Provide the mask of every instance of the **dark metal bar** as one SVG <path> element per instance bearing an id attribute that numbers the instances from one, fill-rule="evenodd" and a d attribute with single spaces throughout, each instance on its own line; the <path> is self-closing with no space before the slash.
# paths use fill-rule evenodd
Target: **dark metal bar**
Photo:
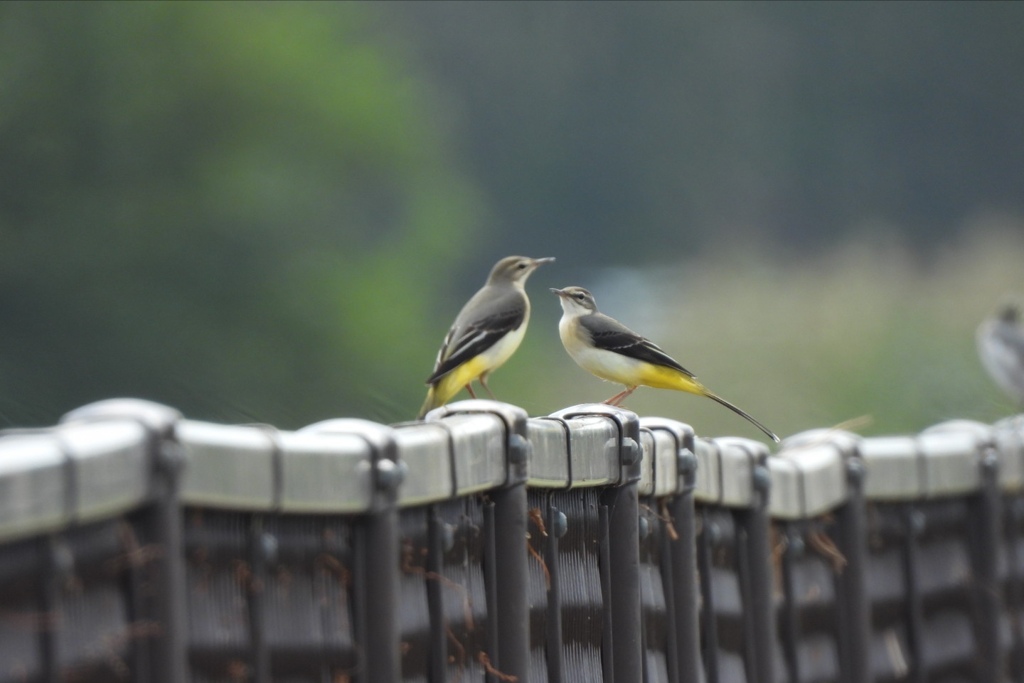
<path id="1" fill-rule="evenodd" d="M 144 567 L 142 561 L 127 561 L 121 585 L 127 597 L 127 619 L 130 624 L 146 619 L 145 579 L 143 575 Z M 147 641 L 135 638 L 130 645 L 131 668 L 141 679 L 142 673 L 150 671 L 152 655 Z M 120 521 L 121 550 L 127 556 L 136 551 L 138 546 L 136 530 L 131 520 L 125 519 Z"/>
<path id="2" fill-rule="evenodd" d="M 600 576 L 603 599 L 602 604 L 602 662 L 604 683 L 615 683 L 615 670 L 614 666 L 615 658 L 615 631 L 613 627 L 614 611 L 611 602 L 612 587 L 614 583 L 611 565 L 612 550 L 610 540 L 611 536 L 610 511 L 602 499 L 602 503 L 599 507 L 599 527 L 600 531 L 599 548 Z"/>
<path id="3" fill-rule="evenodd" d="M 755 499 L 752 508 L 736 515 L 742 526 L 748 572 L 746 579 L 749 587 L 748 597 L 749 601 L 746 612 L 751 625 L 753 664 L 750 682 L 769 683 L 774 680 L 774 661 L 775 621 L 772 600 L 772 575 L 770 535 L 770 521 L 768 511 L 770 475 L 764 463 L 756 463 L 753 470 L 753 478 Z"/>
<path id="4" fill-rule="evenodd" d="M 682 615 L 677 613 L 677 602 L 676 598 L 677 580 L 680 584 L 682 580 L 678 579 L 673 557 L 671 535 L 668 528 L 669 523 L 674 526 L 673 520 L 669 519 L 664 523 L 658 525 L 658 537 L 661 580 L 665 604 L 666 626 L 666 659 L 668 679 L 669 683 L 679 683 L 680 657 L 678 643 L 678 630 L 677 623 L 682 620 Z M 658 505 L 657 499 L 651 498 L 648 504 L 653 507 Z"/>
<path id="5" fill-rule="evenodd" d="M 522 683 L 528 682 L 530 655 L 529 626 L 527 528 L 527 500 L 525 483 L 521 482 L 516 485 L 497 490 L 492 493 L 494 504 L 494 545 L 496 565 L 497 622 L 491 630 L 497 633 L 497 648 L 494 653 L 494 663 L 505 676 L 514 676 Z"/>
<path id="6" fill-rule="evenodd" d="M 492 654 L 494 662 L 503 675 L 515 678 L 522 683 L 528 683 L 530 666 L 529 603 L 529 573 L 527 543 L 528 502 L 526 486 L 530 445 L 526 438 L 526 412 L 518 411 L 502 415 L 506 425 L 506 485 L 492 492 L 491 497 L 494 504 L 494 528 L 493 544 L 495 553 L 497 602 L 496 621 L 491 630 L 497 634 L 497 642 Z"/>
<path id="7" fill-rule="evenodd" d="M 356 553 L 354 567 L 359 576 L 353 596 L 355 625 L 355 641 L 360 661 L 361 681 L 368 683 L 397 683 L 401 677 L 401 639 L 399 613 L 400 572 L 401 562 L 400 515 L 397 503 L 397 491 L 405 474 L 398 462 L 398 450 L 394 435 L 390 428 L 360 419 L 341 419 L 322 425 L 322 429 L 357 435 L 370 447 L 374 473 L 372 502 L 369 511 L 355 522 Z M 431 601 L 431 617 L 442 614 Z M 437 582 L 429 581 L 428 586 L 428 600 L 436 600 L 440 597 L 430 598 L 431 585 Z"/>
<path id="8" fill-rule="evenodd" d="M 40 563 L 40 575 L 38 601 L 39 611 L 38 643 L 39 647 L 42 679 L 43 683 L 58 683 L 61 679 L 60 665 L 61 661 L 59 653 L 57 632 L 60 627 L 61 616 L 59 612 L 60 576 L 59 560 L 56 537 L 46 536 L 39 539 L 38 548 L 38 556 Z"/>
<path id="9" fill-rule="evenodd" d="M 800 663 L 798 653 L 801 632 L 798 599 L 794 584 L 794 565 L 804 540 L 794 522 L 779 522 L 777 529 L 786 544 L 781 557 L 781 574 L 784 598 L 781 608 L 782 650 L 788 672 L 788 682 L 799 683 L 803 680 L 800 674 Z"/>
<path id="10" fill-rule="evenodd" d="M 668 507 L 670 517 L 676 536 L 674 540 L 669 533 L 663 533 L 662 557 L 669 563 L 669 571 L 664 574 L 666 590 L 671 589 L 671 595 L 666 594 L 672 616 L 672 629 L 673 639 L 670 662 L 670 673 L 678 683 L 698 683 L 700 679 L 700 637 L 698 617 L 699 611 L 697 560 L 696 512 L 693 493 L 695 485 L 698 462 L 694 452 L 693 435 L 691 431 L 680 445 L 678 464 L 680 486 L 678 492 L 669 500 Z"/>
<path id="11" fill-rule="evenodd" d="M 428 608 L 430 613 L 431 633 L 430 637 L 431 645 L 430 680 L 434 683 L 442 683 L 447 680 L 446 666 L 448 658 L 448 647 L 442 590 L 442 584 L 438 581 L 425 579 L 427 583 Z M 435 506 L 431 505 L 428 509 L 428 551 L 426 561 L 427 571 L 433 576 L 439 576 L 443 571 L 444 531 L 445 522 L 441 518 Z"/>
<path id="12" fill-rule="evenodd" d="M 145 679 L 154 683 L 188 683 L 187 648 L 186 581 L 182 525 L 183 519 L 179 493 L 183 457 L 174 436 L 175 426 L 182 416 L 176 410 L 148 401 L 133 399 L 111 399 L 81 407 L 65 415 L 61 422 L 99 421 L 111 419 L 134 420 L 145 428 L 149 436 L 148 450 L 153 464 L 150 497 L 153 502 L 143 516 L 146 536 L 163 551 L 158 561 L 153 563 L 151 577 L 153 594 L 151 619 L 160 624 L 162 630 L 153 643 L 152 669 Z"/>
<path id="13" fill-rule="evenodd" d="M 602 496 L 602 503 L 607 512 L 607 527 L 609 535 L 605 540 L 610 554 L 608 577 L 610 581 L 609 592 L 605 594 L 605 600 L 610 606 L 613 663 L 613 681 L 624 683 L 641 680 L 642 664 L 642 640 L 641 636 L 642 614 L 639 586 L 639 532 L 637 486 L 635 481 L 622 486 L 606 490 Z"/>
<path id="14" fill-rule="evenodd" d="M 712 588 L 712 530 L 705 511 L 698 512 L 700 523 L 700 532 L 696 537 L 697 546 L 696 550 L 701 596 L 700 624 L 702 633 L 701 650 L 705 676 L 707 683 L 719 683 L 718 658 L 719 647 L 714 595 Z"/>
<path id="15" fill-rule="evenodd" d="M 493 499 L 483 501 L 483 534 L 486 541 L 483 545 L 483 560 L 484 584 L 487 608 L 488 622 L 486 651 L 491 658 L 492 663 L 498 664 L 500 645 L 498 630 L 500 621 L 500 614 L 498 610 L 499 590 L 497 553 L 496 549 L 497 539 L 495 516 L 495 504 Z M 487 678 L 488 683 L 494 683 L 494 677 L 488 673 Z"/>
<path id="16" fill-rule="evenodd" d="M 1017 496 L 1007 498 L 1005 507 L 1007 518 L 1005 522 L 1007 557 L 1006 595 L 1008 616 L 1011 634 L 1010 653 L 1008 658 L 1010 681 L 1024 681 L 1024 626 L 1022 614 L 1024 610 L 1024 572 L 1017 562 L 1021 540 L 1020 529 L 1021 523 L 1024 518 L 1024 502 Z"/>
<path id="17" fill-rule="evenodd" d="M 867 592 L 868 532 L 865 500 L 863 491 L 864 469 L 862 461 L 856 458 L 850 458 L 846 460 L 847 478 L 847 502 L 835 512 L 838 545 L 846 561 L 846 565 L 836 578 L 839 625 L 838 629 L 843 683 L 868 683 L 872 680 L 870 666 L 871 621 L 869 598 Z"/>
<path id="18" fill-rule="evenodd" d="M 1002 502 L 998 479 L 998 455 L 993 449 L 986 449 L 980 464 L 982 480 L 980 492 L 970 502 L 974 556 L 974 589 L 978 618 L 976 638 L 978 675 L 979 680 L 998 681 L 1005 667 L 1004 654 L 1000 642 L 1000 621 L 1002 609 L 1002 594 L 998 573 L 999 559 L 1003 549 L 1000 534 L 1000 527 L 1002 520 Z"/>
<path id="19" fill-rule="evenodd" d="M 910 668 L 907 679 L 916 683 L 925 683 L 928 678 L 923 662 L 923 614 L 920 588 L 915 577 L 918 560 L 917 545 L 919 535 L 925 525 L 924 514 L 909 502 L 901 507 L 904 534 L 903 539 L 903 571 L 908 645 L 910 652 L 909 662 Z"/>
<path id="20" fill-rule="evenodd" d="M 61 656 L 59 644 L 59 633 L 62 627 L 63 615 L 60 610 L 60 599 L 62 587 L 73 569 L 74 559 L 67 544 L 59 535 L 53 534 L 40 538 L 39 551 L 41 575 L 39 591 L 40 618 L 39 625 L 39 640 L 42 680 L 46 683 L 57 683 L 61 678 Z M 63 511 L 69 529 L 73 529 L 77 518 L 79 493 L 78 472 L 76 461 L 64 440 L 58 434 L 55 438 L 63 459 L 64 490 Z"/>
<path id="21" fill-rule="evenodd" d="M 370 683 L 396 683 L 401 677 L 400 640 L 398 613 L 400 551 L 397 508 L 391 509 L 367 516 L 358 527 L 364 529 L 366 554 L 363 560 L 365 568 L 365 599 L 368 607 L 365 620 L 366 636 L 362 646 L 368 666 L 366 681 Z"/>
<path id="22" fill-rule="evenodd" d="M 759 673 L 761 669 L 758 659 L 760 651 L 757 645 L 758 637 L 758 617 L 752 606 L 753 598 L 752 576 L 755 571 L 752 566 L 750 545 L 748 541 L 749 534 L 747 530 L 749 511 L 733 511 L 735 530 L 736 571 L 738 575 L 743 611 L 742 620 L 743 648 L 746 676 L 749 683 L 759 683 L 760 679 Z"/>
<path id="23" fill-rule="evenodd" d="M 643 668 L 642 610 L 639 581 L 639 515 L 637 483 L 640 477 L 641 448 L 638 417 L 634 414 L 604 405 L 587 405 L 585 411 L 563 411 L 555 415 L 564 418 L 599 415 L 615 421 L 619 434 L 619 472 L 618 485 L 605 488 L 600 495 L 599 518 L 601 532 L 600 555 L 604 618 L 603 629 L 602 660 L 605 683 L 633 683 L 641 680 Z"/>
<path id="24" fill-rule="evenodd" d="M 566 516 L 552 504 L 552 496 L 548 494 L 545 518 L 547 533 L 544 558 L 550 579 L 547 595 L 546 624 L 546 638 L 548 683 L 563 683 L 563 671 L 562 612 L 559 563 L 559 539 L 566 527 Z"/>
<path id="25" fill-rule="evenodd" d="M 247 599 L 250 633 L 250 660 L 254 683 L 268 683 L 272 680 L 270 654 L 266 640 L 265 626 L 266 622 L 266 601 L 264 595 L 268 576 L 266 544 L 269 542 L 265 537 L 263 526 L 263 514 L 253 514 L 249 520 L 248 537 L 248 559 L 250 576 L 244 589 Z"/>
<path id="26" fill-rule="evenodd" d="M 188 632 L 186 610 L 186 581 L 183 548 L 182 512 L 179 495 L 180 454 L 172 442 L 156 441 L 158 465 L 155 486 L 156 501 L 152 519 L 152 536 L 156 544 L 165 550 L 161 560 L 155 567 L 155 614 L 157 621 L 163 625 L 163 630 L 154 647 L 156 668 L 153 680 L 160 683 L 185 683 L 188 679 L 186 668 L 186 640 Z"/>

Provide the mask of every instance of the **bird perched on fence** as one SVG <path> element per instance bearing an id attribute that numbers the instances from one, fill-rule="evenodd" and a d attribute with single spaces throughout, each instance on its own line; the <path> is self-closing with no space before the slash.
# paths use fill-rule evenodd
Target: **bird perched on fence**
<path id="1" fill-rule="evenodd" d="M 1000 388 L 1019 403 L 1024 406 L 1024 328 L 1021 324 L 1019 307 L 1014 304 L 1005 304 L 994 314 L 983 321 L 977 330 L 976 338 L 979 356 L 986 370 Z"/>
<path id="2" fill-rule="evenodd" d="M 475 399 L 471 383 L 477 379 L 490 396 L 494 397 L 486 381 L 489 374 L 506 362 L 519 346 L 525 334 L 530 314 L 530 303 L 524 288 L 527 279 L 538 266 L 554 261 L 552 257 L 535 259 L 520 256 L 510 256 L 500 260 L 493 268 L 484 286 L 464 305 L 447 334 L 437 356 L 433 374 L 426 380 L 429 387 L 426 399 L 418 414 L 419 420 L 429 411 L 446 403 L 464 386 Z"/>
<path id="3" fill-rule="evenodd" d="M 606 400 L 607 404 L 618 405 L 641 385 L 683 391 L 712 399 L 749 421 L 775 442 L 780 440 L 773 432 L 744 411 L 709 390 L 692 374 L 651 341 L 634 332 L 616 320 L 598 311 L 595 299 L 588 290 L 574 286 L 550 290 L 560 297 L 563 315 L 559 323 L 559 331 L 564 347 L 578 365 L 601 379 L 622 384 L 625 390 Z"/>

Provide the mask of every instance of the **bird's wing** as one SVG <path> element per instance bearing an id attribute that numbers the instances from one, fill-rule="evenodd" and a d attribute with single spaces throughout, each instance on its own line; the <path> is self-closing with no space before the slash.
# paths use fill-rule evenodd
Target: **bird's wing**
<path id="1" fill-rule="evenodd" d="M 1017 325 L 998 320 L 989 320 L 980 327 L 978 333 L 978 350 L 983 364 L 997 384 L 1017 400 L 1024 403 L 1024 331 Z"/>
<path id="2" fill-rule="evenodd" d="M 476 296 L 468 302 L 449 331 L 438 354 L 434 370 L 426 384 L 432 384 L 465 362 L 484 352 L 508 333 L 517 329 L 523 322 L 527 313 L 527 300 L 522 292 L 510 288 L 508 292 L 500 294 L 495 298 L 488 297 L 482 301 L 478 301 Z"/>
<path id="3" fill-rule="evenodd" d="M 672 368 L 691 378 L 696 377 L 651 341 L 634 332 L 614 319 L 601 313 L 595 313 L 581 317 L 579 323 L 582 329 L 586 331 L 595 347 L 654 365 Z"/>

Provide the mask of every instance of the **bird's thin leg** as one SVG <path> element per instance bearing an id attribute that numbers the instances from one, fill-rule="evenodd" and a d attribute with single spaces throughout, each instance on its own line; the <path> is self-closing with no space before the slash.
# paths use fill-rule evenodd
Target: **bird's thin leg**
<path id="1" fill-rule="evenodd" d="M 472 398 L 475 399 L 477 398 L 475 393 L 471 385 L 471 383 L 466 383 L 465 387 Z"/>
<path id="2" fill-rule="evenodd" d="M 489 396 L 492 400 L 496 400 L 495 396 L 488 386 L 486 381 L 487 377 L 487 373 L 481 375 L 479 379 L 480 384 L 482 385 L 487 392 Z"/>
<path id="3" fill-rule="evenodd" d="M 619 406 L 620 403 L 637 389 L 637 385 L 636 386 L 628 387 L 623 391 L 608 399 L 603 403 L 614 406 Z"/>

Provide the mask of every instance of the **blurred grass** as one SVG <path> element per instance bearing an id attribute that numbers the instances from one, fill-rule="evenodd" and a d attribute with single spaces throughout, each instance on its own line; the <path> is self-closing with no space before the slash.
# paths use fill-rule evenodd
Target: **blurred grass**
<path id="1" fill-rule="evenodd" d="M 963 242 L 940 251 L 937 257 L 924 263 L 899 245 L 880 237 L 844 245 L 815 258 L 792 257 L 781 251 L 747 247 L 729 248 L 696 262 L 681 260 L 675 268 L 637 274 L 642 290 L 631 302 L 620 301 L 606 277 L 577 283 L 592 288 L 601 309 L 654 340 L 716 392 L 757 417 L 781 435 L 867 417 L 855 430 L 863 434 L 908 433 L 952 417 L 991 422 L 1019 410 L 985 375 L 975 352 L 974 329 L 1008 295 L 1024 293 L 1024 229 L 1010 219 L 979 220 Z M 538 275 L 529 287 L 535 303 L 531 329 L 520 351 L 491 382 L 500 399 L 523 405 L 531 414 L 546 414 L 567 405 L 603 400 L 619 390 L 579 370 L 559 346 L 556 327 L 560 311 L 546 290 L 555 274 Z M 640 388 L 626 404 L 641 415 L 658 415 L 689 422 L 702 435 L 759 435 L 739 417 L 705 399 L 673 392 Z M 669 315 L 655 316 L 653 306 L 664 306 Z"/>

